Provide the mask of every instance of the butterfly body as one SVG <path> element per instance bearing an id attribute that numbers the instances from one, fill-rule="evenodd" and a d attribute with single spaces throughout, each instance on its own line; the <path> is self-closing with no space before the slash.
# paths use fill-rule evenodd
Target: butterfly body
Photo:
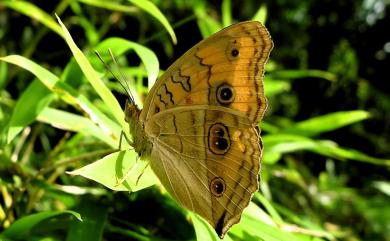
<path id="1" fill-rule="evenodd" d="M 128 102 L 126 106 L 126 119 L 129 123 L 133 141 L 132 145 L 142 158 L 149 160 L 152 168 L 166 189 L 181 205 L 205 218 L 214 228 L 221 239 L 231 226 L 239 221 L 243 210 L 249 203 L 258 186 L 262 148 L 258 123 L 263 117 L 267 104 L 263 88 L 264 67 L 273 45 L 269 33 L 262 24 L 251 21 L 237 24 L 224 29 L 199 43 L 189 50 L 166 71 L 152 88 L 146 99 L 144 110 L 139 110 L 134 103 Z"/>
<path id="2" fill-rule="evenodd" d="M 135 103 L 128 101 L 127 100 L 125 108 L 125 121 L 129 123 L 129 131 L 133 139 L 130 144 L 142 159 L 149 160 L 151 151 L 153 146 L 152 142 L 149 139 L 145 133 L 144 126 L 139 120 L 139 116 L 141 111 Z"/>

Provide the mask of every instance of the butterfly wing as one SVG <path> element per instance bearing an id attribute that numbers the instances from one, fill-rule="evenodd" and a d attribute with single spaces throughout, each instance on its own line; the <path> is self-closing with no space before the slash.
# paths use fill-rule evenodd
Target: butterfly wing
<path id="1" fill-rule="evenodd" d="M 146 122 L 154 115 L 162 111 L 180 106 L 200 105 L 223 106 L 245 113 L 253 123 L 259 122 L 264 114 L 267 105 L 263 87 L 264 66 L 267 60 L 273 45 L 270 35 L 264 26 L 258 22 L 250 21 L 236 24 L 228 27 L 200 42 L 189 50 L 172 65 L 166 71 L 152 88 L 145 102 L 145 107 L 140 116 L 140 122 Z"/>
<path id="2" fill-rule="evenodd" d="M 207 220 L 214 228 L 221 239 L 232 224 L 239 222 L 243 209 L 248 205 L 253 193 L 258 189 L 258 175 L 260 168 L 261 147 L 259 143 L 259 135 L 252 123 L 245 115 L 241 115 L 225 107 L 221 108 L 211 108 L 207 106 L 200 106 L 196 107 L 181 107 L 180 110 L 164 111 L 154 117 L 148 130 L 157 131 L 150 137 L 156 147 L 152 150 L 151 166 L 160 180 L 173 197 L 181 203 L 184 207 L 197 213 Z"/>
<path id="3" fill-rule="evenodd" d="M 146 100 L 145 106 L 140 115 L 140 120 L 149 139 L 153 144 L 151 156 L 151 166 L 165 187 L 182 205 L 204 217 L 215 229 L 219 236 L 223 237 L 231 225 L 238 222 L 244 209 L 248 204 L 258 185 L 258 174 L 260 169 L 261 143 L 256 123 L 261 120 L 267 105 L 263 87 L 264 64 L 267 60 L 272 46 L 272 42 L 268 32 L 259 22 L 245 22 L 228 27 L 196 45 L 180 58 L 170 67 L 153 87 Z"/>

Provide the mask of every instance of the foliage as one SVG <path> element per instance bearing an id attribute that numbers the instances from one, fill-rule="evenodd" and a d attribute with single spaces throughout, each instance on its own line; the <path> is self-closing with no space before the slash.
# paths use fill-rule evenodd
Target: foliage
<path id="1" fill-rule="evenodd" d="M 265 22 L 275 42 L 265 79 L 266 92 L 270 105 L 261 127 L 264 150 L 261 178 L 261 191 L 255 194 L 253 201 L 244 212 L 241 222 L 232 228 L 225 240 L 390 240 L 390 184 L 388 180 L 390 161 L 390 123 L 389 119 L 390 101 L 385 85 L 390 50 L 383 34 L 389 21 L 386 15 L 390 5 L 385 1 L 251 1 L 237 2 L 225 0 L 221 3 L 201 1 L 157 1 L 135 0 L 127 1 L 88 0 L 52 2 L 0 0 L 0 187 L 2 195 L 0 202 L 1 240 L 107 240 L 219 240 L 204 220 L 178 206 L 159 185 L 153 185 L 158 182 L 144 161 L 138 160 L 132 151 L 115 152 L 123 132 L 127 132 L 122 109 L 126 96 L 121 86 L 104 68 L 93 51 L 98 51 L 106 62 L 111 61 L 106 49 L 111 49 L 121 69 L 112 68 L 115 75 L 128 81 L 137 101 L 141 104 L 148 90 L 162 70 L 202 38 L 234 22 L 253 19 Z M 122 149 L 128 149 L 127 143 L 122 141 Z M 116 192 L 111 190 L 130 190 L 134 192 Z"/>

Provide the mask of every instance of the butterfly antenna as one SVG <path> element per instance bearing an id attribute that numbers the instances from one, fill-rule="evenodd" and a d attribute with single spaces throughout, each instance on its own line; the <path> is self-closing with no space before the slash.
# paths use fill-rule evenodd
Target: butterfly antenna
<path id="1" fill-rule="evenodd" d="M 131 102 L 132 103 L 134 103 L 134 98 L 131 92 L 131 90 L 126 80 L 126 78 L 123 73 L 118 67 L 119 66 L 110 48 L 109 47 L 108 51 L 113 62 L 117 68 L 117 72 L 119 73 L 119 77 L 118 80 L 122 87 L 124 88 L 128 95 Z"/>
<path id="2" fill-rule="evenodd" d="M 114 70 L 111 66 L 106 63 L 101 56 L 96 50 L 95 53 L 99 59 L 103 64 L 106 70 L 110 72 L 113 77 L 118 80 L 118 81 L 127 94 L 131 103 L 134 103 L 134 99 L 129 86 L 128 85 L 126 80 L 122 72 L 119 70 L 117 61 L 116 60 L 110 48 L 108 51 L 116 69 L 114 72 Z M 119 76 L 114 73 L 115 72 L 120 73 L 119 74 Z"/>

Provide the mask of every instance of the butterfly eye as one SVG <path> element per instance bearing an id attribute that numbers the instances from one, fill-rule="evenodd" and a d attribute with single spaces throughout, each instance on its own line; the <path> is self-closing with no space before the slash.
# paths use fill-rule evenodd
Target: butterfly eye
<path id="1" fill-rule="evenodd" d="M 233 87 L 225 83 L 223 84 L 221 84 L 217 89 L 217 100 L 220 104 L 224 105 L 228 105 L 232 103 L 234 101 L 235 97 L 235 92 Z"/>
<path id="2" fill-rule="evenodd" d="M 208 142 L 210 151 L 214 153 L 214 154 L 221 155 L 225 154 L 230 148 L 230 139 L 227 127 L 224 125 L 220 123 L 216 123 L 210 127 L 209 131 Z"/>
<path id="3" fill-rule="evenodd" d="M 210 190 L 213 195 L 218 197 L 222 196 L 226 188 L 225 183 L 223 179 L 219 177 L 215 177 L 210 183 Z"/>

